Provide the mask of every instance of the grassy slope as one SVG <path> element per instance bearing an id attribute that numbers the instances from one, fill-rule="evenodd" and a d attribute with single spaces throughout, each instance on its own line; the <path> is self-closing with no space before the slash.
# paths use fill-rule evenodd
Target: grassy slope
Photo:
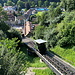
<path id="1" fill-rule="evenodd" d="M 55 75 L 49 68 L 48 69 L 42 70 L 38 70 L 34 69 L 33 72 L 36 72 L 36 75 Z"/>
<path id="2" fill-rule="evenodd" d="M 57 46 L 54 48 L 50 50 L 52 51 L 58 55 L 63 58 L 65 58 L 66 61 L 75 66 L 75 47 L 69 48 L 62 48 L 58 46 Z"/>

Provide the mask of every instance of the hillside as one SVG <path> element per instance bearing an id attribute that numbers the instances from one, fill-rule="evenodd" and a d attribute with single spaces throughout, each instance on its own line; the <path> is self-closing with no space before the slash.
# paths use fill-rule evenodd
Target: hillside
<path id="1" fill-rule="evenodd" d="M 19 0 L 21 1 L 17 0 L 0 0 L 0 5 L 4 6 L 7 5 L 8 7 L 9 3 L 11 5 L 12 4 L 12 6 L 18 4 L 19 2 L 19 4 L 23 2 L 26 2 L 23 4 L 28 3 L 31 5 L 31 4 L 35 5 L 33 4 L 38 5 L 41 4 L 40 3 L 44 5 L 47 4 L 49 4 L 51 2 L 60 2 L 60 0 Z M 12 3 L 12 2 L 13 2 L 14 3 Z M 39 4 L 38 4 L 38 3 L 39 3 Z"/>

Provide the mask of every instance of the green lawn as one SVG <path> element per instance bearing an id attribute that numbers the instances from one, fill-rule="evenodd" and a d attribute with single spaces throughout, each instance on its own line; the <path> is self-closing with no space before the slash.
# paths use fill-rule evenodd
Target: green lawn
<path id="1" fill-rule="evenodd" d="M 36 73 L 36 75 L 55 75 L 49 68 L 48 69 L 42 70 L 38 69 L 40 70 L 36 69 L 35 69 L 32 71 Z"/>
<path id="2" fill-rule="evenodd" d="M 42 16 L 40 15 L 44 12 L 39 12 L 35 15 L 38 16 Z"/>
<path id="3" fill-rule="evenodd" d="M 54 48 L 50 50 L 52 51 L 63 58 L 64 58 L 64 60 L 75 66 L 75 47 L 67 48 L 62 48 L 59 46 L 57 46 Z"/>
<path id="4" fill-rule="evenodd" d="M 43 61 L 41 64 L 40 59 L 39 57 L 35 57 L 34 59 L 33 57 L 33 62 L 31 63 L 30 64 L 31 67 L 46 67 L 46 65 Z"/>

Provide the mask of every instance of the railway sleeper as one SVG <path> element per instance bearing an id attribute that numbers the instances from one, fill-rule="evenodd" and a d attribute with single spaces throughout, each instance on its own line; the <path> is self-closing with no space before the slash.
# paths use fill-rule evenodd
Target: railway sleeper
<path id="1" fill-rule="evenodd" d="M 57 65 L 62 66 L 62 67 L 64 70 L 72 72 L 72 71 L 67 68 L 67 66 L 65 69 L 65 66 L 57 61 L 57 63 L 56 61 Z"/>
<path id="2" fill-rule="evenodd" d="M 55 62 L 55 66 L 59 71 L 60 69 L 60 72 L 66 75 L 73 75 L 73 72 L 69 70 L 66 70 L 57 65 L 56 64 Z"/>
<path id="3" fill-rule="evenodd" d="M 59 70 L 61 71 L 59 72 L 62 72 L 66 74 L 67 74 L 66 70 L 65 70 L 60 66 L 55 63 L 54 62 L 54 66 Z"/>
<path id="4" fill-rule="evenodd" d="M 69 69 L 68 68 L 68 67 L 64 67 L 65 70 L 69 72 L 74 72 L 72 71 Z"/>
<path id="5" fill-rule="evenodd" d="M 59 71 L 65 75 L 67 74 L 66 71 L 65 71 L 59 67 L 57 65 L 56 67 Z"/>
<path id="6" fill-rule="evenodd" d="M 57 59 L 51 58 L 46 55 L 47 56 L 45 56 L 47 60 L 51 63 L 59 70 L 60 70 L 60 72 L 66 75 L 73 75 L 73 72 L 68 69 L 67 66 L 65 69 L 65 66 L 56 60 Z M 62 67 L 61 68 L 61 66 L 62 66 Z"/>

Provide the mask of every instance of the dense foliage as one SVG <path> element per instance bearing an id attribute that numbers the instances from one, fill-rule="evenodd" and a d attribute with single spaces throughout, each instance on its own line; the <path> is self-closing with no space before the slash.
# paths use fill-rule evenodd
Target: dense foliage
<path id="1" fill-rule="evenodd" d="M 46 45 L 48 49 L 51 48 L 55 48 L 51 50 L 55 52 L 60 55 L 61 55 L 61 56 L 71 60 L 72 61 L 75 62 L 75 60 L 73 61 L 73 59 L 75 55 L 75 0 L 60 0 L 62 1 L 58 3 L 50 2 L 52 0 L 35 0 L 37 1 L 29 0 L 0 0 L 0 4 L 1 2 L 3 7 L 3 5 L 11 6 L 12 4 L 12 6 L 16 5 L 18 6 L 18 10 L 19 10 L 26 7 L 27 11 L 30 7 L 47 7 L 49 6 L 50 11 L 43 12 L 39 15 L 35 14 L 37 15 L 31 17 L 32 20 L 32 17 L 36 18 L 36 22 L 33 23 L 38 23 L 39 25 L 35 27 L 34 34 L 35 39 L 44 39 L 48 41 L 46 44 Z M 0 22 L 0 73 L 3 75 L 19 75 L 21 71 L 22 69 L 23 71 L 23 64 L 22 66 L 23 60 L 23 59 L 25 60 L 26 59 L 24 54 L 15 48 L 19 45 L 17 43 L 22 40 L 21 36 L 19 32 L 13 29 L 6 24 L 5 24 L 4 20 L 7 18 L 6 14 L 7 13 L 3 11 L 2 7 L 0 7 L 0 19 L 1 17 Z M 73 49 L 66 49 L 66 47 L 69 48 L 69 47 Z M 63 8 L 64 12 L 60 9 Z M 16 37 L 18 39 L 15 39 Z M 13 37 L 14 39 L 12 39 Z M 25 61 L 24 63 L 26 63 Z M 26 66 L 25 64 L 24 66 Z M 73 54 L 70 54 L 71 53 Z"/>
<path id="2" fill-rule="evenodd" d="M 35 39 L 38 39 L 43 38 L 44 26 L 37 26 L 35 29 L 34 33 L 35 35 Z"/>
<path id="3" fill-rule="evenodd" d="M 1 36 L 0 36 L 1 39 L 3 36 L 5 36 L 4 38 L 6 38 L 6 37 L 10 39 L 12 39 L 12 38 L 18 38 L 18 40 L 20 40 L 20 41 L 22 40 L 20 32 L 10 27 L 8 24 L 5 23 L 5 20 L 7 20 L 7 15 L 6 12 L 2 9 L 2 7 L 0 6 L 0 31 L 1 33 L 0 33 Z M 2 35 L 3 33 L 4 35 Z M 6 35 L 6 36 L 5 35 Z"/>
<path id="4" fill-rule="evenodd" d="M 3 6 L 12 6 L 17 5 L 19 10 L 22 8 L 30 9 L 28 8 L 32 7 L 48 7 L 50 4 L 50 2 L 60 2 L 60 0 L 0 0 L 0 5 Z"/>
<path id="5" fill-rule="evenodd" d="M 7 14 L 6 13 L 0 5 L 0 21 L 8 20 L 7 19 Z"/>
<path id="6" fill-rule="evenodd" d="M 25 69 L 25 64 L 26 63 L 25 60 L 26 60 L 25 54 L 21 52 L 19 50 L 16 50 L 17 42 L 15 42 L 16 39 L 8 40 L 8 39 L 5 39 L 5 40 L 0 40 L 0 66 L 2 67 L 0 68 L 0 75 L 20 75 L 20 72 L 23 71 Z M 24 64 L 23 63 L 24 63 Z M 22 64 L 23 64 L 23 65 Z"/>
<path id="7" fill-rule="evenodd" d="M 19 42 L 20 44 L 22 39 L 20 34 L 19 31 L 16 30 L 12 28 L 4 22 L 7 18 L 6 15 L 7 17 L 6 12 L 3 11 L 2 7 L 0 7 L 0 11 L 1 9 L 0 14 L 0 19 L 1 17 L 0 22 L 0 75 L 21 75 L 21 71 L 25 70 L 26 68 L 26 61 L 24 61 L 28 59 L 27 58 L 25 54 L 19 50 Z"/>
<path id="8" fill-rule="evenodd" d="M 65 8 L 66 11 L 70 11 L 75 9 L 75 0 L 61 0 L 61 6 Z"/>
<path id="9" fill-rule="evenodd" d="M 1 39 L 2 37 L 3 35 L 1 34 L 5 33 L 3 34 L 7 36 L 4 36 L 10 39 L 15 38 L 19 38 L 16 40 L 19 40 L 21 42 L 22 39 L 21 34 L 20 32 L 12 28 L 3 21 L 1 21 L 0 24 L 0 29 L 1 33 L 0 33 L 2 36 L 0 36 Z"/>
<path id="10" fill-rule="evenodd" d="M 45 15 L 41 15 L 41 17 L 38 16 L 37 14 L 38 17 L 35 17 L 39 20 L 38 21 L 39 26 L 37 27 L 38 31 L 37 31 L 35 27 L 35 36 L 34 34 L 35 38 L 37 35 L 37 38 L 36 39 L 40 37 L 40 39 L 43 39 L 47 41 L 46 46 L 47 46 L 47 50 L 48 50 L 56 54 L 62 58 L 66 61 L 75 66 L 75 59 L 74 61 L 75 53 L 75 0 L 61 0 L 60 4 L 54 4 L 54 3 L 49 6 L 49 8 L 50 10 L 43 13 Z M 38 30 L 43 26 L 44 26 L 43 30 Z M 38 73 L 40 71 L 36 70 L 34 70 Z M 43 17 L 42 19 L 40 18 L 42 17 Z M 62 9 L 64 10 L 61 10 Z"/>
<path id="11" fill-rule="evenodd" d="M 63 8 L 64 6 L 64 1 L 62 0 L 60 4 L 59 3 L 57 7 L 56 5 L 56 9 L 54 5 L 50 5 L 49 8 L 51 10 L 42 13 L 40 18 L 37 17 L 39 21 L 39 27 L 36 27 L 38 28 L 39 28 L 38 30 L 39 34 L 36 34 L 37 32 L 36 28 L 35 29 L 35 36 L 37 36 L 37 38 L 38 38 L 44 39 L 48 41 L 46 45 L 47 45 L 47 48 L 53 47 L 57 45 L 60 45 L 61 47 L 70 46 L 68 45 L 73 46 L 75 45 L 75 41 L 74 37 L 75 31 L 74 32 L 75 28 L 75 14 L 74 7 L 71 7 L 74 9 L 67 9 L 70 8 L 66 6 L 66 10 L 64 7 L 65 11 L 63 13 L 61 9 L 61 3 Z M 42 26 L 44 26 L 43 30 L 39 31 L 41 30 L 39 30 Z M 65 0 L 65 2 L 69 2 L 67 1 L 71 2 L 69 0 Z M 41 38 L 41 34 L 42 36 L 42 38 Z M 67 12 L 68 11 L 70 12 Z"/>

